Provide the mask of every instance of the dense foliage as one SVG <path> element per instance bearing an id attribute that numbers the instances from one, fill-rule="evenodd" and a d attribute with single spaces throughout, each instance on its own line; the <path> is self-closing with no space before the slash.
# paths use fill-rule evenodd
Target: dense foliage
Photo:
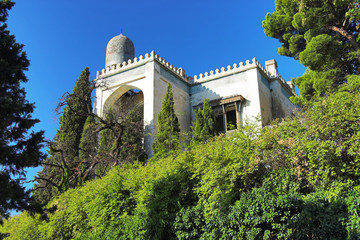
<path id="1" fill-rule="evenodd" d="M 112 109 L 108 112 L 106 116 L 104 128 L 100 133 L 99 147 L 97 153 L 98 163 L 99 161 L 98 171 L 105 173 L 113 166 L 123 163 L 130 163 L 138 160 L 142 162 L 145 161 L 146 157 L 142 141 L 144 134 L 142 114 L 139 112 L 143 110 L 135 108 L 128 111 L 124 111 Z M 105 174 L 98 174 L 99 176 L 103 176 Z M 129 101 L 133 100 L 131 97 Z"/>
<path id="2" fill-rule="evenodd" d="M 162 105 L 161 111 L 159 112 L 158 117 L 157 132 L 154 138 L 154 141 L 152 146 L 154 154 L 166 152 L 177 149 L 179 145 L 180 127 L 178 119 L 175 113 L 174 106 L 174 101 L 173 97 L 172 88 L 170 84 L 168 84 L 166 93 L 163 100 Z"/>
<path id="3" fill-rule="evenodd" d="M 215 125 L 213 111 L 210 105 L 209 104 L 209 99 L 205 99 L 202 108 L 195 110 L 196 120 L 195 125 L 192 132 L 192 142 L 200 142 L 205 141 L 215 135 Z"/>
<path id="4" fill-rule="evenodd" d="M 8 211 L 12 209 L 21 210 L 27 207 L 29 202 L 30 194 L 21 184 L 21 182 L 25 176 L 25 167 L 37 167 L 45 157 L 41 150 L 43 139 L 43 131 L 29 133 L 28 131 L 40 120 L 31 118 L 34 109 L 34 105 L 26 100 L 26 92 L 21 86 L 22 83 L 26 83 L 28 80 L 24 72 L 28 70 L 29 62 L 23 49 L 23 45 L 16 42 L 14 35 L 11 35 L 7 28 L 6 22 L 8 14 L 14 3 L 8 0 L 0 1 L 0 187 L 0 223 L 3 217 L 8 217 Z"/>
<path id="5" fill-rule="evenodd" d="M 213 126 L 211 109 L 206 99 L 202 109 L 196 111 L 197 120 L 193 132 L 193 139 L 190 145 L 179 150 L 179 124 L 174 111 L 174 103 L 170 84 L 167 90 L 158 119 L 158 130 L 153 147 L 155 154 L 146 164 L 139 161 L 142 148 L 136 148 L 142 137 L 135 128 L 126 128 L 126 125 L 143 126 L 136 112 L 131 111 L 124 114 L 110 109 L 106 120 L 93 115 L 88 116 L 75 146 L 78 152 L 73 158 L 79 158 L 82 180 L 91 175 L 87 170 L 97 166 L 110 171 L 101 178 L 91 177 L 79 187 L 66 190 L 47 203 L 42 214 L 32 214 L 25 212 L 6 221 L 0 228 L 0 238 L 11 239 L 267 239 L 360 239 L 360 77 L 358 73 L 359 1 L 276 0 L 276 13 L 268 14 L 264 23 L 266 34 L 280 39 L 283 45 L 280 49 L 281 54 L 299 59 L 311 69 L 296 81 L 303 95 L 294 100 L 303 103 L 303 110 L 295 117 L 260 128 L 258 122 L 250 123 L 240 127 L 230 135 L 213 136 Z M 97 150 L 94 133 L 100 133 L 100 143 Z M 342 23 L 342 30 L 337 29 L 339 19 Z"/>
<path id="6" fill-rule="evenodd" d="M 47 214 L 47 220 L 43 220 L 44 216 L 36 215 L 32 218 L 26 212 L 5 222 L 0 229 L 0 233 L 9 234 L 6 239 L 263 239 L 360 239 L 360 184 L 359 180 L 360 158 L 359 148 L 360 138 L 360 78 L 353 76 L 335 93 L 316 102 L 311 107 L 293 119 L 259 129 L 256 123 L 244 126 L 230 136 L 219 135 L 199 144 L 194 144 L 185 150 L 172 152 L 165 157 L 158 156 L 149 160 L 147 164 L 135 162 L 113 168 L 105 177 L 87 182 L 83 187 L 68 190 L 49 203 L 46 208 L 56 210 Z"/>
<path id="7" fill-rule="evenodd" d="M 71 188 L 83 185 L 87 181 L 98 177 L 102 177 L 112 168 L 117 165 L 137 161 L 144 161 L 146 157 L 144 152 L 142 140 L 144 135 L 142 112 L 142 107 L 135 104 L 137 98 L 141 96 L 139 92 L 129 91 L 120 98 L 107 113 L 104 119 L 92 112 L 91 93 L 94 88 L 94 83 L 89 81 L 89 69 L 85 68 L 76 82 L 73 92 L 70 94 L 65 94 L 63 100 L 58 104 L 58 109 L 63 111 L 60 120 L 60 127 L 55 137 L 54 141 L 49 143 L 50 152 L 51 156 L 43 162 L 43 169 L 35 179 L 38 183 L 35 187 L 33 193 L 35 203 L 44 205 L 57 195 Z M 121 108 L 122 104 L 128 108 Z"/>
<path id="8" fill-rule="evenodd" d="M 301 63 L 310 69 L 301 77 L 294 79 L 295 85 L 299 87 L 301 95 L 293 99 L 298 103 L 303 103 L 315 96 L 323 95 L 338 89 L 339 85 L 346 81 L 346 76 L 360 73 L 360 37 L 359 33 L 360 27 L 359 1 L 357 0 L 290 0 L 276 0 L 275 5 L 276 11 L 272 13 L 268 13 L 263 24 L 264 30 L 266 35 L 278 39 L 283 44 L 279 49 L 279 54 L 299 59 Z"/>

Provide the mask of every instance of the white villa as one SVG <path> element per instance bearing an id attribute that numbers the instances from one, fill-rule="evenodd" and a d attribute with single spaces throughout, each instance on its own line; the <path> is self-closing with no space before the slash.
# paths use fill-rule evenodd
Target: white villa
<path id="1" fill-rule="evenodd" d="M 142 106 L 145 132 L 145 150 L 149 157 L 152 156 L 152 147 L 153 138 L 151 134 L 156 132 L 157 115 L 161 109 L 161 104 L 168 84 L 171 84 L 174 96 L 175 110 L 179 120 L 181 131 L 188 132 L 195 119 L 194 109 L 202 105 L 204 99 L 208 98 L 214 111 L 214 118 L 217 131 L 226 133 L 230 124 L 235 127 L 241 125 L 246 118 L 260 117 L 262 125 L 268 124 L 272 119 L 281 118 L 292 115 L 295 108 L 294 104 L 288 99 L 296 94 L 292 82 L 286 82 L 278 73 L 277 64 L 274 59 L 266 61 L 264 67 L 254 58 L 250 61 L 236 63 L 232 65 L 193 76 L 187 76 L 184 69 L 172 65 L 153 51 L 143 56 L 135 57 L 135 47 L 130 39 L 121 34 L 111 39 L 107 46 L 105 68 L 97 72 L 96 82 L 103 86 L 96 89 L 96 97 L 94 111 L 100 116 L 104 116 L 109 109 L 125 94 L 130 92 L 137 95 L 136 99 L 132 106 Z"/>

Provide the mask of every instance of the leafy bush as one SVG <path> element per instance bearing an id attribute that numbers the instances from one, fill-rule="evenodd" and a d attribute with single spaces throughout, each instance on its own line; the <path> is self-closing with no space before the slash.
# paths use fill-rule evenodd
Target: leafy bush
<path id="1" fill-rule="evenodd" d="M 54 212 L 48 213 L 46 222 L 39 214 L 31 218 L 27 212 L 6 221 L 0 228 L 0 233 L 7 239 L 267 239 L 359 239 L 360 233 L 359 143 L 360 95 L 357 89 L 360 85 L 359 78 L 352 78 L 337 92 L 313 104 L 308 110 L 292 120 L 287 120 L 262 129 L 246 125 L 230 136 L 217 136 L 179 151 L 168 152 L 167 155 L 157 155 L 144 164 L 138 162 L 125 164 L 113 168 L 105 177 L 88 182 L 84 186 L 66 191 L 47 205 L 47 209 L 56 208 Z"/>

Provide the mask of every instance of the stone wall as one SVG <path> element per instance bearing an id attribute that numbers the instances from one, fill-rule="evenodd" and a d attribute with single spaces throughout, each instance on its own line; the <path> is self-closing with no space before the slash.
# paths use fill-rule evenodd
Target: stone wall
<path id="1" fill-rule="evenodd" d="M 262 126 L 268 124 L 272 119 L 291 115 L 295 106 L 290 102 L 289 97 L 295 94 L 293 89 L 278 75 L 276 61 L 267 61 L 266 69 L 258 63 L 256 59 L 248 60 L 244 63 L 235 64 L 191 77 L 187 76 L 182 68 L 177 68 L 152 51 L 152 53 L 117 64 L 110 65 L 97 74 L 96 82 L 99 86 L 96 90 L 96 97 L 94 110 L 99 116 L 103 116 L 112 104 L 126 92 L 131 89 L 137 89 L 143 91 L 144 99 L 144 109 L 145 147 L 148 156 L 152 156 L 152 148 L 153 136 L 156 132 L 157 116 L 161 109 L 163 98 L 166 92 L 167 85 L 171 84 L 173 91 L 175 106 L 175 111 L 179 119 L 181 130 L 188 133 L 191 129 L 191 125 L 195 120 L 194 106 L 201 104 L 205 98 L 212 100 L 241 95 L 244 99 L 239 110 L 241 125 L 246 118 L 261 117 Z"/>
<path id="2" fill-rule="evenodd" d="M 167 69 L 157 62 L 155 62 L 154 89 L 154 126 L 158 125 L 157 124 L 157 114 L 160 112 L 163 99 L 167 89 L 167 85 L 170 84 L 172 87 L 172 91 L 173 93 L 175 106 L 174 107 L 175 112 L 179 120 L 180 126 L 181 131 L 186 132 L 190 131 L 190 109 L 189 88 L 189 84 L 181 80 L 178 76 L 173 74 Z"/>
<path id="3" fill-rule="evenodd" d="M 242 106 L 242 112 L 241 116 L 242 120 L 259 116 L 260 112 L 259 84 L 257 78 L 257 70 L 255 58 L 251 64 L 248 60 L 246 65 L 238 68 L 234 67 L 233 69 L 227 68 L 229 72 L 225 71 L 216 75 L 211 78 L 208 75 L 207 79 L 204 77 L 200 78 L 194 77 L 194 84 L 190 87 L 191 101 L 191 106 L 195 106 L 204 101 L 205 98 L 212 100 L 219 98 L 235 95 L 240 95 L 245 98 L 245 102 Z M 192 108 L 192 121 L 195 122 L 195 115 Z"/>

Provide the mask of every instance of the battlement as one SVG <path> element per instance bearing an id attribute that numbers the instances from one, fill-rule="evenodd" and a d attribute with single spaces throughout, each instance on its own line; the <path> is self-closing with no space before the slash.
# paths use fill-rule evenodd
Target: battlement
<path id="1" fill-rule="evenodd" d="M 212 80 L 230 75 L 255 68 L 257 68 L 261 71 L 268 77 L 271 79 L 278 79 L 284 86 L 286 88 L 292 93 L 296 95 L 294 87 L 291 82 L 292 81 L 287 82 L 279 75 L 275 76 L 258 62 L 256 58 L 254 57 L 251 61 L 246 59 L 245 64 L 242 62 L 238 63 L 240 64 L 235 63 L 232 65 L 228 65 L 225 69 L 225 67 L 220 68 L 220 71 L 219 69 L 215 69 L 215 71 L 211 70 L 210 72 L 201 73 L 198 75 L 194 75 L 193 80 L 191 83 L 194 84 L 200 83 Z"/>
<path id="2" fill-rule="evenodd" d="M 179 77 L 184 81 L 190 83 L 190 77 L 189 80 L 186 74 L 185 73 L 185 69 L 184 71 L 181 67 L 177 68 L 161 57 L 153 51 L 152 50 L 150 54 L 146 53 L 143 57 L 141 54 L 138 58 L 136 56 L 134 59 L 130 59 L 120 64 L 113 64 L 108 66 L 100 71 L 97 71 L 97 79 L 103 78 L 112 75 L 116 74 L 120 72 L 134 68 L 144 64 L 148 62 L 156 60 L 156 61 L 167 69 L 169 70 Z"/>
<path id="3" fill-rule="evenodd" d="M 97 79 L 107 77 L 107 76 L 116 74 L 123 71 L 131 69 L 144 64 L 153 60 L 154 60 L 154 57 L 155 53 L 153 50 L 150 54 L 146 53 L 145 56 L 141 55 L 137 58 L 136 56 L 134 59 L 130 59 L 127 61 L 125 61 L 120 64 L 113 64 L 108 66 L 100 71 L 97 71 Z"/>
<path id="4" fill-rule="evenodd" d="M 185 70 L 181 68 L 182 67 L 177 68 L 169 63 L 169 62 L 164 59 L 157 54 L 155 54 L 154 59 L 163 66 L 169 70 L 174 73 L 184 81 L 188 83 L 191 83 L 191 78 L 188 78 L 186 74 L 185 75 Z"/>
<path id="5" fill-rule="evenodd" d="M 295 96 L 297 95 L 295 91 L 295 88 L 291 81 L 285 81 L 283 77 L 277 73 L 277 66 L 276 67 L 276 75 L 269 71 L 265 68 L 257 61 L 257 67 L 265 74 L 271 79 L 275 79 L 279 80 L 282 85 L 287 89 Z M 277 65 L 276 63 L 275 60 L 269 60 L 275 62 L 275 65 Z M 269 62 L 268 60 L 267 62 Z"/>
<path id="6" fill-rule="evenodd" d="M 255 57 L 251 60 L 246 60 L 244 65 L 244 62 L 240 62 L 239 64 L 235 63 L 226 67 L 222 67 L 219 69 L 212 70 L 208 72 L 202 73 L 193 77 L 187 76 L 184 69 L 180 67 L 178 68 L 174 66 L 153 51 L 151 53 L 147 53 L 143 56 L 141 54 L 138 58 L 130 59 L 120 64 L 113 64 L 108 66 L 101 71 L 97 71 L 97 79 L 104 78 L 108 76 L 112 75 L 137 67 L 146 63 L 154 60 L 170 71 L 177 76 L 182 80 L 190 84 L 196 84 L 212 80 L 255 68 L 257 68 L 261 71 L 268 77 L 271 79 L 278 79 L 283 85 L 286 88 L 293 94 L 296 95 L 294 87 L 290 81 L 286 82 L 279 74 L 275 75 L 260 64 Z"/>
<path id="7" fill-rule="evenodd" d="M 215 69 L 215 71 L 211 70 L 210 72 L 200 73 L 198 77 L 198 75 L 194 75 L 193 82 L 194 84 L 204 82 L 218 78 L 230 75 L 239 72 L 247 70 L 256 67 L 258 63 L 256 59 L 257 58 L 253 58 L 251 64 L 250 60 L 246 60 L 245 65 L 241 61 L 238 66 L 235 62 L 232 66 L 228 65 L 225 69 L 225 67 L 220 68 L 220 71 L 219 69 Z"/>

